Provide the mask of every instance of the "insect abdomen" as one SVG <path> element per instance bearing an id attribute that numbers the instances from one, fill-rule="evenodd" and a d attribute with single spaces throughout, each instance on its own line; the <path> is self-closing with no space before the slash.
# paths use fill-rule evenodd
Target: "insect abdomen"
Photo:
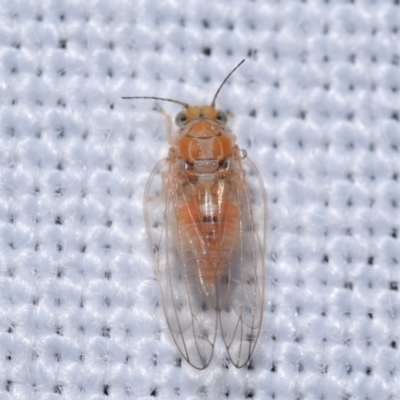
<path id="1" fill-rule="evenodd" d="M 189 265 L 197 265 L 201 280 L 206 284 L 215 284 L 219 280 L 228 264 L 233 251 L 238 240 L 239 228 L 239 212 L 238 205 L 231 199 L 225 197 L 221 197 L 221 185 L 227 185 L 227 183 L 219 183 L 219 191 L 215 191 L 215 186 L 197 184 L 193 186 L 191 191 L 193 195 L 187 203 L 179 207 L 177 216 L 181 232 L 181 239 L 184 261 Z"/>

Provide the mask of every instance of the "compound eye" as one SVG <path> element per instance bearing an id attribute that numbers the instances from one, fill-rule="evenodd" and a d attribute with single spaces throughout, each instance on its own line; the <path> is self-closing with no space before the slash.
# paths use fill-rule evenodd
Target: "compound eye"
<path id="1" fill-rule="evenodd" d="M 227 123 L 227 115 L 224 111 L 218 110 L 217 109 L 216 119 L 218 123 L 223 124 L 223 125 Z"/>
<path id="2" fill-rule="evenodd" d="M 187 117 L 186 110 L 183 110 L 176 115 L 175 122 L 178 127 L 182 127 L 187 121 Z"/>

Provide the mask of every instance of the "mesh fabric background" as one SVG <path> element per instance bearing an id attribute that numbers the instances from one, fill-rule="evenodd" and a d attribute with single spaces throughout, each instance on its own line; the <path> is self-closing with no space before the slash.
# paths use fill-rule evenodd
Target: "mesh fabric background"
<path id="1" fill-rule="evenodd" d="M 399 234 L 400 182 L 400 0 L 174 1 L 3 1 L 0 7 L 0 399 L 198 399 L 360 399 L 367 400 L 400 399 L 400 304 L 399 297 L 400 263 Z M 235 115 L 229 123 L 239 142 L 260 169 L 269 195 L 269 236 L 264 327 L 251 364 L 243 369 L 223 367 L 224 347 L 218 342 L 213 362 L 205 371 L 197 371 L 180 359 L 162 316 L 142 215 L 142 198 L 146 181 L 154 164 L 168 153 L 165 119 L 154 107 L 161 105 L 172 116 L 181 110 L 178 105 L 143 100 L 123 101 L 120 96 L 143 95 L 169 97 L 194 104 L 209 103 L 220 82 L 243 57 L 247 60 L 223 88 L 217 105 Z"/>

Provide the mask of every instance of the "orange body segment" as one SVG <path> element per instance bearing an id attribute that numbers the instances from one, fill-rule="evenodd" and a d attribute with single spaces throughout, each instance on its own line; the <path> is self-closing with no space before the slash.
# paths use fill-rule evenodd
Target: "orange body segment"
<path id="1" fill-rule="evenodd" d="M 231 141 L 228 137 L 224 136 L 219 136 L 215 138 L 214 138 L 212 151 L 215 159 L 222 160 L 228 157 L 232 157 L 232 151 L 233 145 Z"/>
<path id="2" fill-rule="evenodd" d="M 201 150 L 198 141 L 194 138 L 185 136 L 180 139 L 177 145 L 177 154 L 179 158 L 187 160 L 191 164 L 193 164 L 195 160 L 199 159 L 201 154 Z"/>
<path id="3" fill-rule="evenodd" d="M 214 131 L 217 131 L 215 125 L 216 124 L 211 121 L 207 120 L 200 120 L 193 124 L 188 130 L 187 134 L 190 136 L 197 137 L 195 138 L 210 137 L 215 136 L 216 132 Z"/>
<path id="4" fill-rule="evenodd" d="M 215 137 L 207 138 L 198 138 L 187 136 L 182 137 L 177 144 L 177 154 L 179 158 L 184 159 L 192 165 L 197 160 L 209 160 L 211 159 L 220 161 L 232 155 L 232 144 L 230 139 L 223 135 Z"/>
<path id="5" fill-rule="evenodd" d="M 198 256 L 198 262 L 199 273 L 204 284 L 216 284 L 224 272 L 226 265 L 226 261 L 232 252 L 237 241 L 239 228 L 239 211 L 237 205 L 229 201 L 225 201 L 219 209 L 213 200 L 217 199 L 212 199 L 211 204 L 207 204 L 207 196 L 204 197 L 199 205 L 196 197 L 179 208 L 177 215 L 182 231 L 182 237 L 184 241 L 184 246 L 192 249 Z"/>

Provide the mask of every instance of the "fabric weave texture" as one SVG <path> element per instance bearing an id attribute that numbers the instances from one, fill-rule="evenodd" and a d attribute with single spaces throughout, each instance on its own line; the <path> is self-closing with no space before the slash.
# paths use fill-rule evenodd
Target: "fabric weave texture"
<path id="1" fill-rule="evenodd" d="M 0 10 L 0 399 L 163 399 L 400 400 L 400 0 L 222 0 L 156 1 L 2 0 Z M 148 100 L 122 100 L 121 96 L 152 96 L 167 97 L 192 104 L 209 104 L 218 86 L 233 67 L 243 58 L 247 59 L 218 95 L 217 106 L 233 115 L 229 124 L 239 143 L 259 169 L 267 188 L 269 209 L 267 273 L 264 326 L 251 363 L 243 369 L 225 366 L 222 340 L 218 340 L 212 364 L 204 371 L 195 370 L 182 360 L 170 336 L 160 307 L 152 259 L 143 222 L 143 194 L 147 178 L 156 162 L 168 154 L 166 119 L 157 107 L 173 117 L 181 110 L 179 105 Z"/>

